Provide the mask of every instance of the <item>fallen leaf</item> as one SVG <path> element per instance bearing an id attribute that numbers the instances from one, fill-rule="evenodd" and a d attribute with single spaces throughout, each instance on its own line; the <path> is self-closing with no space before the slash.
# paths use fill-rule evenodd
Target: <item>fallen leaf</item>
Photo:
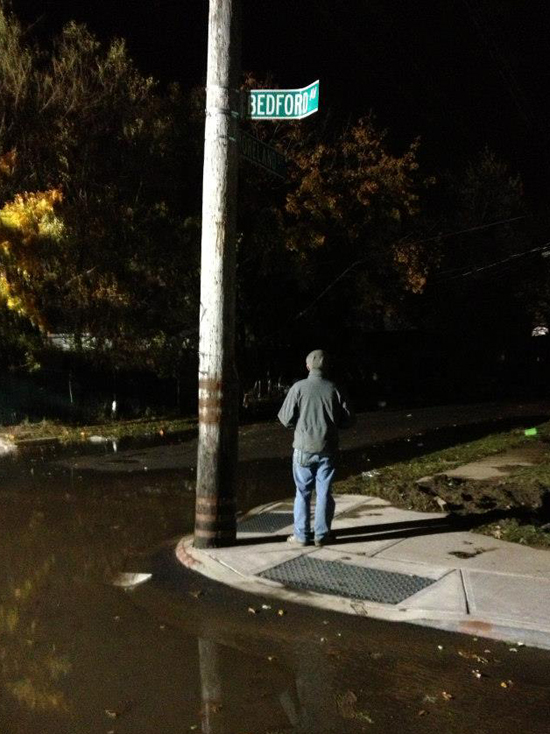
<path id="1" fill-rule="evenodd" d="M 203 595 L 203 592 L 200 590 L 194 590 L 196 591 L 191 591 L 189 592 L 191 596 L 195 597 L 193 598 L 198 598 Z"/>
<path id="2" fill-rule="evenodd" d="M 458 655 L 466 659 L 474 660 L 483 664 L 488 664 L 489 660 L 486 658 L 475 653 L 471 653 L 459 650 Z"/>
<path id="3" fill-rule="evenodd" d="M 444 691 L 442 691 L 442 697 L 447 701 L 452 700 L 454 699 L 454 695 L 451 694 L 451 693 Z"/>
<path id="4" fill-rule="evenodd" d="M 278 616 L 284 616 L 286 613 L 286 611 L 282 609 L 279 609 L 277 612 Z"/>
<path id="5" fill-rule="evenodd" d="M 260 610 L 253 607 L 248 607 L 248 613 L 253 614 L 258 614 Z"/>
<path id="6" fill-rule="evenodd" d="M 108 709 L 105 709 L 105 711 L 106 715 L 110 718 L 117 718 L 120 716 L 120 712 Z"/>
<path id="7" fill-rule="evenodd" d="M 418 716 L 424 716 L 428 714 L 428 710 L 427 712 L 425 709 L 421 709 L 423 710 L 418 711 Z"/>

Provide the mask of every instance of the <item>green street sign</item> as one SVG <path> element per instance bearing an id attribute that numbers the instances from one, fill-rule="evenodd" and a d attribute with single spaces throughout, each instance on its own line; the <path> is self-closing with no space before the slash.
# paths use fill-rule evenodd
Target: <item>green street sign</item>
<path id="1" fill-rule="evenodd" d="M 284 155 L 272 147 L 264 143 L 253 136 L 243 131 L 240 131 L 240 151 L 243 157 L 279 177 L 285 180 L 286 176 L 286 163 Z"/>
<path id="2" fill-rule="evenodd" d="M 254 120 L 269 119 L 301 119 L 318 111 L 319 101 L 319 79 L 303 89 L 289 89 L 285 90 L 275 89 L 266 89 L 250 90 L 247 102 L 247 117 Z"/>

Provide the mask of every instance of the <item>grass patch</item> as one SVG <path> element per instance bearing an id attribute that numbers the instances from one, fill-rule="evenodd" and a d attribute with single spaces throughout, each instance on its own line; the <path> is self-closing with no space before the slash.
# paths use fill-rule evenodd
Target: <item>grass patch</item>
<path id="1" fill-rule="evenodd" d="M 492 434 L 484 438 L 431 453 L 409 460 L 392 464 L 335 482 L 335 492 L 344 494 L 355 493 L 376 496 L 390 501 L 398 506 L 426 511 L 440 508 L 436 503 L 417 487 L 416 482 L 423 477 L 433 475 L 510 449 L 532 444 L 534 439 L 525 436 L 523 430 L 517 429 L 508 432 Z M 550 421 L 546 426 L 550 429 Z"/>
<path id="2" fill-rule="evenodd" d="M 39 422 L 33 422 L 25 421 L 19 424 L 11 426 L 4 426 L 0 433 L 0 437 L 16 443 L 20 443 L 52 439 L 56 439 L 63 443 L 86 441 L 92 436 L 99 436 L 116 439 L 131 437 L 149 436 L 158 434 L 163 435 L 184 434 L 196 430 L 197 420 L 194 416 L 183 418 L 161 418 L 112 421 L 88 425 L 69 424 L 53 420 L 43 420 Z"/>
<path id="3" fill-rule="evenodd" d="M 503 518 L 505 519 L 478 527 L 475 531 L 489 536 L 511 542 L 519 543 L 529 547 L 550 549 L 550 528 L 538 525 L 527 523 L 521 523 L 515 518 Z"/>
<path id="4" fill-rule="evenodd" d="M 424 512 L 447 510 L 463 516 L 478 515 L 476 531 L 514 542 L 536 547 L 550 547 L 550 421 L 538 427 L 537 436 L 526 436 L 523 429 L 515 429 L 508 432 L 492 434 L 481 439 L 361 473 L 335 483 L 335 492 L 344 494 L 349 493 L 380 497 L 397 507 Z M 534 466 L 512 468 L 509 475 L 493 480 L 462 480 L 445 476 L 445 472 L 462 465 L 513 449 L 534 446 L 539 449 L 538 462 Z M 425 486 L 417 485 L 419 479 L 442 474 Z M 483 514 L 487 514 L 487 524 L 481 524 Z"/>

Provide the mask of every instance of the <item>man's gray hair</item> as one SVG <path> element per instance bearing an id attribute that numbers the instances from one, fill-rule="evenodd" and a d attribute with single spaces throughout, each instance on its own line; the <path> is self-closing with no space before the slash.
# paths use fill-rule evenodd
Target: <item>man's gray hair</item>
<path id="1" fill-rule="evenodd" d="M 317 349 L 319 350 L 314 350 L 309 353 L 306 358 L 306 364 L 309 369 L 317 369 L 322 370 L 327 368 L 329 359 L 327 354 L 323 350 Z"/>

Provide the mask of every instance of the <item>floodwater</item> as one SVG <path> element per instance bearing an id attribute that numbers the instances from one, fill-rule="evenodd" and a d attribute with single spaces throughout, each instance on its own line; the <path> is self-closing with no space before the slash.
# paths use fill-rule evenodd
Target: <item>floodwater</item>
<path id="1" fill-rule="evenodd" d="M 173 556 L 174 539 L 191 530 L 194 499 L 189 478 L 176 471 L 110 474 L 71 470 L 54 462 L 49 455 L 0 462 L 0 734 L 172 734 L 197 731 L 204 734 L 377 733 L 497 734 L 547 734 L 550 697 L 550 653 L 407 625 L 334 614 L 245 595 L 218 585 L 179 566 Z M 269 497 L 262 493 L 266 474 L 252 462 L 243 476 L 240 504 L 243 509 L 290 494 L 283 480 L 288 462 L 271 462 Z M 125 590 L 110 583 L 121 570 L 152 574 L 146 583 Z"/>

